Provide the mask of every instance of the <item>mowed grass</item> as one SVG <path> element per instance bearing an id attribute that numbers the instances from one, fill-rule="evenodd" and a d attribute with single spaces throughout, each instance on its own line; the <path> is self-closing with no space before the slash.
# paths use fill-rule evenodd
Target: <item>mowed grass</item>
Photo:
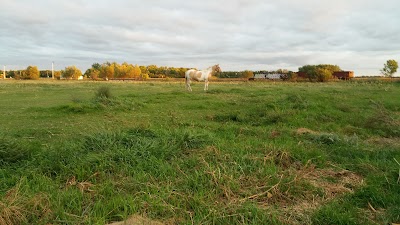
<path id="1" fill-rule="evenodd" d="M 183 83 L 150 82 L 136 83 L 118 82 L 0 81 L 0 224 L 106 224 L 139 215 L 149 221 L 170 224 L 385 224 L 400 223 L 400 83 L 375 81 L 316 83 L 247 82 L 211 83 L 208 92 L 203 92 L 203 83 L 193 83 L 193 93 L 185 92 Z"/>

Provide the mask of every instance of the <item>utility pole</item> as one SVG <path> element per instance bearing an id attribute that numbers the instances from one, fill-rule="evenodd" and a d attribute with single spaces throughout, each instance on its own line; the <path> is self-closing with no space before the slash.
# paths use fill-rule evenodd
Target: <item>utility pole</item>
<path id="1" fill-rule="evenodd" d="M 54 79 L 54 60 L 52 63 L 52 79 Z"/>

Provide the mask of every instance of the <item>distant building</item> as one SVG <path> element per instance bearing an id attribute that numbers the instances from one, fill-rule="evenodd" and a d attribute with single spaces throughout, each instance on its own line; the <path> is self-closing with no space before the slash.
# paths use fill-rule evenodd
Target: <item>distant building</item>
<path id="1" fill-rule="evenodd" d="M 281 79 L 281 74 L 255 74 L 254 77 L 256 79 Z"/>
<path id="2" fill-rule="evenodd" d="M 352 71 L 338 71 L 340 72 L 335 72 L 333 73 L 333 77 L 340 79 L 342 79 L 346 80 L 350 79 L 354 77 L 354 72 Z"/>
<path id="3" fill-rule="evenodd" d="M 266 79 L 266 74 L 254 74 L 254 78 L 257 79 Z"/>
<path id="4" fill-rule="evenodd" d="M 267 74 L 266 79 L 281 79 L 281 74 Z"/>

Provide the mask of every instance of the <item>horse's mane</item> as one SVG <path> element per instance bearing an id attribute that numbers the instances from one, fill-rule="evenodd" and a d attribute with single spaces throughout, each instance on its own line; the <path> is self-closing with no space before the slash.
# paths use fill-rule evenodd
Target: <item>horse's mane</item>
<path id="1" fill-rule="evenodd" d="M 210 66 L 206 69 L 211 69 L 215 66 L 217 65 L 213 65 L 211 66 Z"/>

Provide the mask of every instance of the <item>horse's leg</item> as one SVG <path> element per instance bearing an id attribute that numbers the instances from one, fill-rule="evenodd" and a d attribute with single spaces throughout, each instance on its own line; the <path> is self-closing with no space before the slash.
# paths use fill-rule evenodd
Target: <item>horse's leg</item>
<path id="1" fill-rule="evenodd" d="M 208 85 L 209 81 L 207 80 L 205 80 L 205 84 L 204 91 L 207 91 L 208 89 Z"/>
<path id="2" fill-rule="evenodd" d="M 186 78 L 186 88 L 188 91 L 192 91 L 192 89 L 190 85 L 190 81 L 191 83 L 190 78 Z"/>

